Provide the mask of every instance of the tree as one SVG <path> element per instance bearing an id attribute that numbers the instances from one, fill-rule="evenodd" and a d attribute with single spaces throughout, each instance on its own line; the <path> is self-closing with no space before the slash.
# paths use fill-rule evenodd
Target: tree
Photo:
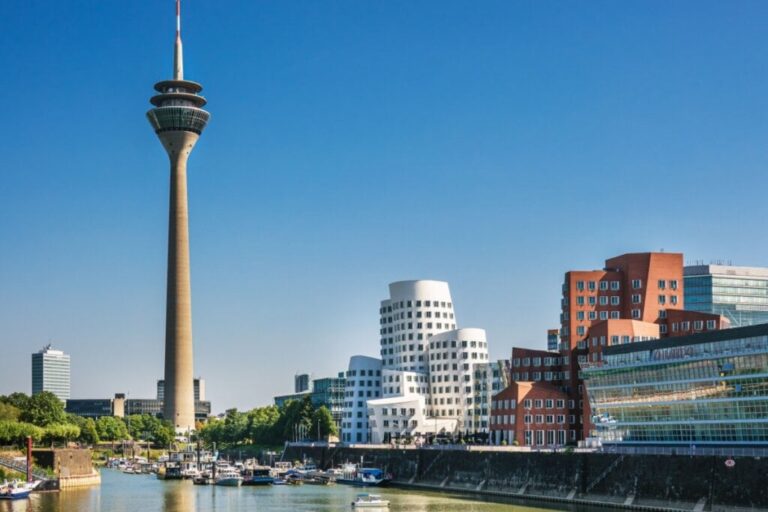
<path id="1" fill-rule="evenodd" d="M 23 444 L 28 436 L 32 437 L 34 441 L 38 442 L 43 438 L 44 430 L 40 427 L 29 423 L 6 421 L 0 421 L 0 443 L 5 444 Z"/>
<path id="2" fill-rule="evenodd" d="M 15 407 L 20 410 L 26 409 L 29 403 L 30 397 L 24 393 L 18 392 L 14 392 L 9 395 L 5 396 L 0 396 L 0 402 L 11 405 Z"/>
<path id="3" fill-rule="evenodd" d="M 315 410 L 312 416 L 312 423 L 315 435 L 317 435 L 319 428 L 319 439 L 317 440 L 330 436 L 334 436 L 338 435 L 338 429 L 336 424 L 333 419 L 331 412 L 323 405 Z"/>
<path id="4" fill-rule="evenodd" d="M 43 391 L 32 396 L 28 401 L 26 407 L 21 410 L 20 420 L 26 422 L 43 427 L 53 424 L 66 423 L 66 415 L 64 405 L 60 399 L 52 393 L 47 391 Z"/>
<path id="5" fill-rule="evenodd" d="M 127 427 L 121 418 L 110 416 L 102 416 L 96 422 L 96 429 L 100 439 L 108 441 L 116 441 L 128 439 L 130 438 Z"/>
<path id="6" fill-rule="evenodd" d="M 9 403 L 0 402 L 0 421 L 18 421 L 21 413 L 21 410 L 15 406 Z"/>
<path id="7" fill-rule="evenodd" d="M 61 424 L 49 424 L 44 430 L 43 441 L 47 443 L 62 442 L 67 442 L 78 438 L 81 432 L 79 426 L 67 423 Z"/>
<path id="8" fill-rule="evenodd" d="M 68 413 L 67 419 L 68 423 L 75 425 L 80 429 L 80 435 L 78 439 L 80 442 L 93 445 L 99 443 L 100 441 L 96 427 L 96 424 L 93 418 L 87 418 Z"/>

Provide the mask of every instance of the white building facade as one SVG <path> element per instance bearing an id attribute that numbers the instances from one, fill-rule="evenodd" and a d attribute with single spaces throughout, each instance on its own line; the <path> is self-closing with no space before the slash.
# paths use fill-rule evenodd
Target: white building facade
<path id="1" fill-rule="evenodd" d="M 479 426 L 488 424 L 489 368 L 488 348 L 485 330 L 475 328 L 457 329 L 457 319 L 448 284 L 444 281 L 417 280 L 396 282 L 389 285 L 389 298 L 380 302 L 380 348 L 381 360 L 377 360 L 380 378 L 373 381 L 380 388 L 374 389 L 362 383 L 359 374 L 374 369 L 372 359 L 357 355 L 350 360 L 342 433 L 342 442 L 386 443 L 399 438 L 423 438 L 432 434 L 453 434 L 462 431 L 480 431 Z"/>
<path id="2" fill-rule="evenodd" d="M 341 425 L 341 441 L 348 443 L 371 443 L 371 432 L 369 424 L 367 400 L 381 398 L 382 363 L 380 359 L 359 355 L 351 357 L 346 375 L 344 402 Z"/>

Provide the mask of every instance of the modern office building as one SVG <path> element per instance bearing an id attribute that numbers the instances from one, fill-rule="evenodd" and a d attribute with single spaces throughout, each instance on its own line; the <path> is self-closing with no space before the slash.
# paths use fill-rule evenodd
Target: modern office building
<path id="1" fill-rule="evenodd" d="M 562 429 L 567 443 L 585 440 L 592 430 L 590 403 L 584 393 L 581 371 L 583 365 L 601 361 L 606 347 L 625 345 L 662 338 L 683 336 L 722 329 L 730 325 L 725 317 L 705 312 L 684 310 L 685 302 L 682 253 L 634 253 L 607 259 L 602 270 L 566 272 L 562 288 L 560 340 L 556 350 L 537 350 L 514 348 L 512 356 L 512 382 L 520 384 L 531 382 L 534 387 L 517 386 L 495 399 L 497 409 L 490 411 L 495 423 L 491 430 L 499 431 L 491 438 L 538 446 L 541 440 L 547 447 L 553 435 L 557 446 L 563 438 Z M 562 414 L 554 413 L 555 420 L 562 415 L 566 423 L 548 428 L 548 414 L 525 413 L 523 396 L 532 393 L 539 400 L 558 402 L 565 392 L 565 409 Z M 515 422 L 498 424 L 499 418 L 509 421 L 510 409 L 499 406 L 512 404 L 516 407 Z M 548 336 L 548 349 L 556 346 Z M 534 420 L 532 424 L 524 422 L 527 415 Z M 535 420 L 540 417 L 544 419 L 543 426 Z"/>
<path id="2" fill-rule="evenodd" d="M 56 395 L 60 400 L 65 401 L 70 398 L 70 356 L 62 351 L 53 349 L 52 345 L 49 344 L 38 352 L 32 354 L 31 360 L 32 368 L 32 394 L 34 395 L 44 391 L 50 392 Z"/>
<path id="3" fill-rule="evenodd" d="M 305 392 L 312 391 L 311 386 L 312 382 L 310 374 L 296 374 L 294 378 L 294 393 L 301 393 Z"/>
<path id="4" fill-rule="evenodd" d="M 595 421 L 595 434 L 606 444 L 645 445 L 677 445 L 692 446 L 715 445 L 768 446 L 768 323 L 750 326 L 657 340 L 609 346 L 604 349 L 602 360 L 585 364 L 582 371 Z"/>
<path id="5" fill-rule="evenodd" d="M 432 409 L 429 384 L 429 341 L 433 336 L 456 328 L 456 318 L 448 283 L 441 281 L 423 280 L 393 282 L 389 286 L 389 297 L 380 303 L 380 341 L 382 365 L 381 399 L 368 400 L 368 414 L 371 419 L 371 443 L 388 442 L 391 437 L 407 436 L 432 432 L 454 432 L 459 424 L 455 412 L 451 418 L 429 419 Z M 390 419 L 383 419 L 386 412 L 405 410 L 409 418 L 399 418 L 396 423 Z"/>
<path id="6" fill-rule="evenodd" d="M 731 327 L 736 327 L 768 323 L 768 268 L 711 264 L 686 266 L 684 270 L 684 295 L 685 309 L 722 315 L 730 321 Z"/>
<path id="7" fill-rule="evenodd" d="M 103 416 L 109 416 L 124 417 L 130 415 L 136 415 L 149 414 L 156 417 L 163 418 L 164 404 L 163 399 L 144 399 L 140 398 L 132 399 L 127 399 L 125 393 L 116 393 L 113 399 L 70 399 L 66 401 L 65 411 L 69 413 L 84 417 L 90 417 L 96 419 Z M 211 416 L 211 402 L 204 400 L 195 400 L 195 421 L 204 422 Z"/>
<path id="8" fill-rule="evenodd" d="M 113 399 L 67 399 L 65 407 L 65 411 L 70 414 L 83 417 L 97 419 L 104 416 L 114 416 L 113 409 Z"/>
<path id="9" fill-rule="evenodd" d="M 193 385 L 194 401 L 206 401 L 206 396 L 205 379 L 198 377 L 193 380 Z M 157 382 L 156 398 L 159 400 L 164 400 L 165 396 L 165 383 L 164 379 L 159 379 Z"/>
<path id="10" fill-rule="evenodd" d="M 349 443 L 368 443 L 371 439 L 369 424 L 367 400 L 377 399 L 381 397 L 382 360 L 371 357 L 359 355 L 351 357 L 346 374 L 343 411 L 342 416 L 341 441 Z"/>
<path id="11" fill-rule="evenodd" d="M 340 372 L 336 377 L 318 378 L 307 383 L 294 381 L 298 388 L 305 388 L 306 390 L 284 395 L 274 396 L 274 404 L 279 407 L 283 407 L 288 401 L 297 400 L 302 400 L 306 397 L 310 398 L 312 405 L 316 408 L 324 405 L 330 412 L 340 432 L 342 428 L 344 404 L 345 404 L 345 388 L 346 380 L 343 372 Z M 309 373 L 301 375 L 309 377 Z"/>
<path id="12" fill-rule="evenodd" d="M 511 370 L 509 360 L 498 360 L 485 363 L 478 363 L 474 365 L 474 381 L 472 385 L 473 391 L 472 397 L 468 397 L 466 408 L 467 419 L 464 426 L 464 430 L 471 433 L 488 433 L 490 428 L 490 418 L 492 399 L 494 395 L 509 386 Z"/>
<path id="13" fill-rule="evenodd" d="M 577 438 L 582 440 L 591 429 L 589 403 L 585 398 L 579 372 L 579 365 L 600 360 L 602 349 L 608 345 L 629 343 L 653 338 L 684 335 L 721 329 L 729 323 L 719 315 L 684 310 L 683 254 L 679 253 L 631 253 L 608 259 L 602 270 L 566 272 L 563 286 L 560 338 L 562 355 L 570 357 L 569 381 L 563 383 L 564 390 L 577 402 Z"/>
<path id="14" fill-rule="evenodd" d="M 203 88 L 200 84 L 184 79 L 182 45 L 180 33 L 180 5 L 176 1 L 176 34 L 174 50 L 174 73 L 172 79 L 156 83 L 154 87 L 158 93 L 149 100 L 153 106 L 146 115 L 166 151 L 170 161 L 170 200 L 166 311 L 164 417 L 172 422 L 178 431 L 195 430 L 195 405 L 193 389 L 193 353 L 191 307 L 190 267 L 187 188 L 187 159 L 210 117 L 209 113 L 201 108 L 207 103 L 199 93 Z"/>

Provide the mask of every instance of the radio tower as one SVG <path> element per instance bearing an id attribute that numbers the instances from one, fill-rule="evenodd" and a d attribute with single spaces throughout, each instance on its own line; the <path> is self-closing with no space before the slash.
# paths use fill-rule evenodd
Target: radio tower
<path id="1" fill-rule="evenodd" d="M 174 51 L 174 79 L 158 82 L 154 87 L 158 93 L 149 100 L 154 107 L 147 112 L 147 117 L 167 152 L 170 162 L 170 197 L 166 311 L 164 419 L 171 421 L 179 433 L 195 429 L 195 410 L 193 384 L 193 357 L 191 311 L 190 267 L 188 222 L 187 183 L 187 159 L 211 115 L 202 108 L 207 102 L 199 93 L 203 88 L 200 84 L 184 79 L 182 45 L 180 31 L 180 0 L 176 0 L 176 35 Z"/>

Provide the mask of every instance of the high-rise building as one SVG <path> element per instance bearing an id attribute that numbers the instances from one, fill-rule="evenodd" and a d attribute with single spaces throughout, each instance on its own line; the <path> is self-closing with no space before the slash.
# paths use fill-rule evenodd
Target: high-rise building
<path id="1" fill-rule="evenodd" d="M 567 272 L 562 286 L 560 342 L 557 351 L 549 351 L 514 348 L 512 356 L 512 382 L 518 384 L 530 382 L 531 386 L 517 385 L 496 396 L 491 410 L 493 439 L 536 446 L 556 444 L 579 441 L 589 437 L 593 430 L 591 407 L 585 395 L 580 369 L 585 365 L 601 361 L 603 348 L 612 346 L 718 330 L 730 325 L 724 317 L 709 313 L 684 310 L 683 256 L 678 253 L 635 253 L 607 259 L 602 270 Z M 556 404 L 551 414 L 536 414 L 536 403 Z M 529 411 L 525 405 L 533 403 Z"/>
<path id="2" fill-rule="evenodd" d="M 768 323 L 768 268 L 711 264 L 686 266 L 684 270 L 684 302 L 687 310 L 711 313 L 724 316 L 729 320 L 732 327 Z"/>
<path id="3" fill-rule="evenodd" d="M 70 398 L 70 356 L 62 351 L 53 349 L 50 344 L 38 352 L 32 354 L 32 394 L 34 395 L 44 391 L 50 392 L 56 395 L 60 400 L 65 401 Z"/>
<path id="4" fill-rule="evenodd" d="M 200 84 L 184 79 L 182 45 L 180 33 L 180 4 L 176 0 L 176 34 L 174 52 L 174 78 L 156 83 L 154 87 L 159 94 L 152 97 L 150 101 L 154 107 L 147 112 L 147 116 L 168 155 L 170 162 L 170 200 L 166 316 L 164 418 L 172 422 L 178 432 L 195 429 L 195 405 L 193 387 L 193 355 L 191 309 L 190 263 L 188 231 L 187 176 L 187 159 L 210 117 L 209 113 L 202 108 L 207 101 L 198 93 L 203 89 Z"/>
<path id="5" fill-rule="evenodd" d="M 366 442 L 381 443 L 400 438 L 418 438 L 442 433 L 453 434 L 459 431 L 474 431 L 485 428 L 487 432 L 490 396 L 489 384 L 494 385 L 489 373 L 500 375 L 489 367 L 488 348 L 484 330 L 473 328 L 457 329 L 454 307 L 447 282 L 418 280 L 396 282 L 389 285 L 390 297 L 380 302 L 380 346 L 381 360 L 359 356 L 352 357 L 347 374 L 347 385 L 342 424 L 342 440 L 348 442 Z"/>

